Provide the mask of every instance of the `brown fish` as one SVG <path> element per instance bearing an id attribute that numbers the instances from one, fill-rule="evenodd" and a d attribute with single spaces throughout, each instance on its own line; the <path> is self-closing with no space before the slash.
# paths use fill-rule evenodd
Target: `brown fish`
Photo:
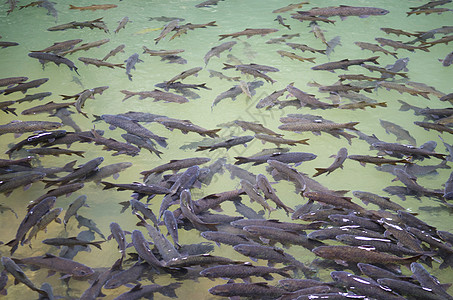
<path id="1" fill-rule="evenodd" d="M 116 67 L 122 68 L 125 69 L 124 64 L 125 63 L 115 64 L 111 63 L 101 60 L 93 58 L 81 57 L 80 57 L 77 59 L 81 61 L 86 65 L 91 64 L 96 66 L 97 67 L 105 66 L 106 67 L 114 69 Z"/>
<path id="2" fill-rule="evenodd" d="M 317 59 L 314 57 L 306 58 L 296 55 L 295 53 L 281 50 L 277 50 L 277 53 L 281 55 L 283 57 L 287 57 L 291 59 L 295 59 L 300 61 L 303 62 L 308 61 L 314 63 L 316 62 L 313 60 Z"/>
<path id="3" fill-rule="evenodd" d="M 335 170 L 339 168 L 343 168 L 343 162 L 346 160 L 348 153 L 346 148 L 342 148 L 338 151 L 337 155 L 333 155 L 330 157 L 335 157 L 334 161 L 329 167 L 325 168 L 316 168 L 314 169 L 318 172 L 313 175 L 313 177 L 315 177 L 327 172 L 327 176 L 328 175 Z"/>
<path id="4" fill-rule="evenodd" d="M 100 5 L 95 5 L 80 7 L 72 5 L 69 5 L 69 9 L 80 10 L 80 11 L 89 10 L 93 11 L 103 9 L 101 10 L 105 10 L 118 7 L 114 4 L 102 4 Z"/>
<path id="5" fill-rule="evenodd" d="M 361 65 L 367 62 L 371 62 L 376 64 L 380 64 L 376 60 L 380 57 L 378 56 L 374 56 L 376 57 L 372 57 L 365 59 L 351 59 L 353 60 L 345 59 L 339 61 L 331 62 L 330 62 L 313 67 L 310 69 L 317 70 L 325 70 L 332 71 L 336 69 L 339 69 L 348 70 L 348 67 L 354 65 Z"/>
<path id="6" fill-rule="evenodd" d="M 404 49 L 412 52 L 415 50 L 422 50 L 426 52 L 429 52 L 429 46 L 414 46 L 406 44 L 402 42 L 383 38 L 375 38 L 375 40 L 379 42 L 381 46 L 388 46 L 393 47 L 394 50 L 400 49 Z"/>

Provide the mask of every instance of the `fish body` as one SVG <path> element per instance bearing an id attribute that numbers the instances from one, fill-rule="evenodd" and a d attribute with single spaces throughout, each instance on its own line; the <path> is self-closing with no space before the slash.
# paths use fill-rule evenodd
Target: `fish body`
<path id="1" fill-rule="evenodd" d="M 84 184 L 80 182 L 75 182 L 77 183 L 66 184 L 54 189 L 48 191 L 48 192 L 37 198 L 32 201 L 30 201 L 27 207 L 28 211 L 29 211 L 38 204 L 45 200 L 46 198 L 51 197 L 58 197 L 64 195 L 68 195 L 83 188 Z M 74 160 L 70 165 L 71 169 L 74 164 L 76 164 Z"/>
<path id="2" fill-rule="evenodd" d="M 283 163 L 293 163 L 297 164 L 315 159 L 317 157 L 314 153 L 300 152 L 290 152 L 286 153 L 277 153 L 255 157 L 235 157 L 236 160 L 235 165 L 252 162 L 255 166 L 266 162 L 269 160 L 276 160 Z"/>
<path id="3" fill-rule="evenodd" d="M 86 181 L 93 181 L 96 183 L 100 183 L 101 180 L 105 178 L 109 177 L 113 175 L 113 179 L 118 178 L 120 172 L 132 166 L 132 162 L 121 162 L 119 163 L 112 164 L 99 168 L 99 170 L 95 173 L 94 173 L 88 177 L 87 177 Z"/>
<path id="4" fill-rule="evenodd" d="M 359 122 L 338 123 L 306 122 L 296 122 L 292 123 L 286 123 L 278 127 L 279 129 L 284 130 L 299 132 L 307 131 L 311 131 L 316 134 L 320 134 L 321 131 L 329 132 L 329 131 L 341 129 L 345 129 L 358 130 L 354 128 Z"/>
<path id="5" fill-rule="evenodd" d="M 377 142 L 372 144 L 373 147 L 378 150 L 395 155 L 396 154 L 411 156 L 416 159 L 425 158 L 435 157 L 439 159 L 443 159 L 448 155 L 438 153 L 436 152 L 430 151 L 412 146 L 402 145 L 403 144 L 393 143 Z"/>
<path id="6" fill-rule="evenodd" d="M 89 174 L 97 169 L 99 165 L 103 162 L 104 158 L 102 157 L 98 157 L 94 159 L 93 159 L 82 165 L 77 169 L 73 172 L 65 176 L 53 181 L 47 181 L 47 186 L 49 186 L 55 184 L 61 184 L 63 185 L 72 181 L 77 180 L 82 178 L 86 178 Z"/>
<path id="7" fill-rule="evenodd" d="M 245 143 L 250 142 L 255 137 L 251 136 L 240 136 L 238 137 L 234 137 L 225 141 L 213 144 L 214 145 L 208 146 L 198 146 L 198 148 L 194 151 L 200 151 L 207 150 L 212 151 L 219 148 L 225 148 L 228 150 L 232 147 L 238 145 L 242 145 L 246 146 Z"/>
<path id="8" fill-rule="evenodd" d="M 69 259 L 58 257 L 47 253 L 43 256 L 29 257 L 20 259 L 20 262 L 28 265 L 32 265 L 49 269 L 58 272 L 64 273 L 77 278 L 81 278 L 89 276 L 93 274 L 94 270 L 87 266 Z"/>
<path id="9" fill-rule="evenodd" d="M 346 159 L 348 155 L 347 149 L 346 148 L 342 148 L 338 151 L 337 155 L 334 155 L 335 159 L 334 161 L 329 167 L 325 168 L 315 168 L 317 172 L 312 176 L 315 177 L 327 172 L 327 176 L 328 175 L 335 170 L 339 168 L 343 168 L 343 163 Z"/>
<path id="10" fill-rule="evenodd" d="M 382 197 L 376 194 L 368 192 L 360 191 L 352 191 L 353 195 L 361 200 L 364 204 L 372 203 L 379 206 L 382 209 L 387 209 L 396 211 L 401 210 L 405 210 L 405 208 L 398 204 L 391 201 L 390 198 L 386 197 Z"/>
<path id="11" fill-rule="evenodd" d="M 172 31 L 178 27 L 180 19 L 175 19 L 173 20 L 172 20 L 164 26 L 161 32 L 158 37 L 154 39 L 156 44 L 166 36 Z"/>
<path id="12" fill-rule="evenodd" d="M 207 65 L 210 59 L 214 56 L 216 56 L 220 58 L 220 54 L 223 52 L 228 50 L 231 51 L 232 47 L 238 42 L 232 41 L 228 42 L 226 42 L 212 48 L 208 51 L 204 57 L 205 66 L 206 65 Z"/>
<path id="13" fill-rule="evenodd" d="M 342 208 L 354 210 L 362 213 L 366 211 L 364 208 L 359 205 L 352 202 L 350 197 L 345 197 L 337 196 L 330 194 L 319 192 L 304 192 L 304 196 L 312 200 Z"/>
<path id="14" fill-rule="evenodd" d="M 44 69 L 44 64 L 48 61 L 54 62 L 58 67 L 60 64 L 64 64 L 68 66 L 71 71 L 73 70 L 79 75 L 77 71 L 78 68 L 75 65 L 72 61 L 62 56 L 55 54 L 44 52 L 31 52 L 27 55 L 30 57 L 38 59 L 43 66 Z"/>
<path id="15" fill-rule="evenodd" d="M 126 73 L 128 76 L 129 80 L 133 81 L 132 80 L 132 76 L 130 73 L 133 68 L 135 71 L 135 65 L 140 62 L 143 62 L 143 60 L 139 59 L 139 55 L 136 53 L 134 53 L 128 58 L 124 61 L 126 64 Z"/>
<path id="16" fill-rule="evenodd" d="M 119 22 L 118 26 L 115 30 L 114 33 L 118 33 L 123 27 L 124 29 L 126 25 L 129 21 L 129 18 L 126 16 L 122 18 Z"/>
<path id="17" fill-rule="evenodd" d="M 6 95 L 16 92 L 20 91 L 25 94 L 27 90 L 32 88 L 36 88 L 47 82 L 50 78 L 40 78 L 42 79 L 38 79 L 26 82 L 21 82 L 16 85 L 3 90 L 3 94 Z"/>
<path id="18" fill-rule="evenodd" d="M 85 51 L 92 48 L 96 47 L 100 47 L 100 46 L 105 44 L 109 42 L 111 40 L 109 39 L 104 39 L 100 40 L 83 44 L 81 46 L 59 53 L 62 57 L 63 56 L 67 54 L 71 54 L 74 53 L 78 51 L 84 50 Z"/>
<path id="19" fill-rule="evenodd" d="M 349 65 L 350 66 L 357 65 L 361 65 L 367 62 L 371 62 L 376 64 L 380 64 L 376 61 L 379 57 L 379 56 L 374 56 L 376 57 L 372 57 L 365 59 L 344 59 L 339 61 L 331 62 L 330 62 L 313 67 L 310 69 L 317 70 L 325 70 L 332 71 L 338 69 L 348 70 Z"/>
<path id="20" fill-rule="evenodd" d="M 46 53 L 51 52 L 57 54 L 60 52 L 66 51 L 71 49 L 75 47 L 74 46 L 83 41 L 81 40 L 83 39 L 72 39 L 74 40 L 69 40 L 61 42 L 56 42 L 52 45 L 48 47 L 38 51 L 30 51 L 33 52 L 44 52 Z"/>
<path id="21" fill-rule="evenodd" d="M 429 46 L 414 46 L 406 44 L 402 42 L 383 38 L 375 38 L 376 41 L 382 46 L 388 46 L 392 47 L 395 51 L 398 49 L 404 49 L 413 52 L 416 50 L 421 50 L 427 52 L 429 52 Z"/>
<path id="22" fill-rule="evenodd" d="M 94 144 L 99 144 L 104 145 L 104 149 L 109 150 L 118 151 L 112 155 L 114 156 L 124 154 L 132 156 L 137 156 L 140 151 L 140 149 L 130 144 L 117 141 L 115 139 L 109 138 L 105 138 L 98 134 L 97 134 L 95 130 L 93 128 L 92 133 L 94 137 L 92 140 L 96 143 Z"/>
<path id="23" fill-rule="evenodd" d="M 63 223 L 66 229 L 66 226 L 68 222 L 71 217 L 77 215 L 78 210 L 83 206 L 88 207 L 88 206 L 86 203 L 87 197 L 86 195 L 82 195 L 77 198 L 71 203 L 66 211 L 65 215 L 63 219 Z"/>
<path id="24" fill-rule="evenodd" d="M 219 41 L 220 40 L 230 37 L 235 38 L 242 36 L 247 36 L 248 38 L 255 35 L 260 35 L 262 36 L 278 31 L 277 29 L 256 29 L 248 28 L 242 31 L 228 34 L 223 34 L 219 35 L 220 37 Z"/>
<path id="25" fill-rule="evenodd" d="M 175 82 L 179 80 L 180 81 L 181 81 L 186 78 L 193 75 L 196 76 L 198 76 L 198 72 L 202 70 L 202 68 L 200 67 L 194 67 L 196 68 L 189 69 L 184 71 L 170 79 L 171 80 L 166 81 L 166 84 L 170 84 Z"/>
<path id="26" fill-rule="evenodd" d="M 118 245 L 119 252 L 122 254 L 122 257 L 126 256 L 125 255 L 126 248 L 127 244 L 126 240 L 125 233 L 122 229 L 119 224 L 115 222 L 111 222 L 109 226 L 112 234 L 108 237 L 109 239 L 112 237 L 114 238 Z"/>
<path id="27" fill-rule="evenodd" d="M 377 16 L 381 15 L 385 15 L 389 13 L 389 11 L 384 9 L 372 7 L 357 7 L 342 5 L 336 7 L 334 6 L 317 8 L 313 8 L 307 11 L 299 11 L 298 13 L 303 15 L 320 16 L 325 17 L 340 16 L 341 18 L 345 18 L 349 16 L 355 16 L 364 17 L 372 15 L 376 15 Z"/>
<path id="28" fill-rule="evenodd" d="M 212 138 L 218 137 L 217 132 L 221 130 L 222 129 L 215 129 L 209 130 L 201 127 L 187 120 L 181 120 L 168 118 L 164 117 L 165 118 L 157 118 L 155 121 L 163 125 L 169 129 L 171 130 L 173 129 L 177 129 L 181 130 L 185 135 L 189 132 L 194 132 L 199 134 L 202 136 L 208 136 Z"/>
<path id="29" fill-rule="evenodd" d="M 0 182 L 0 193 L 2 193 L 8 196 L 12 193 L 12 191 L 22 186 L 28 186 L 35 182 L 42 180 L 45 176 L 47 174 L 39 172 L 35 172 L 33 173 L 25 174 L 25 175 L 7 180 Z"/>
<path id="30" fill-rule="evenodd" d="M 172 160 L 168 163 L 158 166 L 150 170 L 139 173 L 146 176 L 153 173 L 161 173 L 168 170 L 179 170 L 185 168 L 192 167 L 190 166 L 200 165 L 208 162 L 212 159 L 209 158 L 195 157 L 194 158 L 190 158 L 178 160 Z"/>
<path id="31" fill-rule="evenodd" d="M 37 292 L 46 297 L 48 296 L 47 292 L 44 291 L 36 287 L 33 283 L 26 275 L 20 267 L 10 258 L 6 256 L 2 256 L 1 261 L 2 264 L 5 270 L 13 276 L 17 282 L 20 282 L 24 284 L 32 290 Z"/>
<path id="32" fill-rule="evenodd" d="M 304 44 L 290 43 L 286 43 L 286 45 L 287 45 L 293 49 L 297 49 L 303 51 L 301 52 L 308 51 L 314 53 L 326 54 L 326 50 L 319 49 L 315 49 Z"/>
<path id="33" fill-rule="evenodd" d="M 218 223 L 208 223 L 203 221 L 195 214 L 191 208 L 192 204 L 191 196 L 190 192 L 186 189 L 181 192 L 180 197 L 180 206 L 182 214 L 185 217 L 192 223 L 195 228 L 201 231 L 205 231 L 206 229 L 210 230 L 217 231 L 216 225 L 218 225 Z"/>
<path id="34" fill-rule="evenodd" d="M 307 58 L 299 56 L 294 53 L 288 51 L 278 50 L 277 53 L 281 55 L 279 56 L 285 57 L 289 57 L 287 58 L 298 60 L 302 62 L 308 61 L 314 63 L 316 62 L 314 60 L 317 58 L 313 57 Z"/>
<path id="35" fill-rule="evenodd" d="M 409 264 L 419 259 L 422 255 L 417 255 L 410 257 L 405 258 L 376 251 L 372 249 L 368 249 L 363 247 L 349 246 L 320 246 L 312 250 L 316 255 L 327 259 L 331 259 L 339 261 L 349 262 L 356 263 L 360 262 L 362 263 L 366 263 L 397 264 Z"/>
<path id="36" fill-rule="evenodd" d="M 156 258 L 149 247 L 149 243 L 145 238 L 142 233 L 138 230 L 134 230 L 132 233 L 132 243 L 137 252 L 138 255 L 152 267 L 158 269 L 164 266 L 164 264 Z"/>
<path id="37" fill-rule="evenodd" d="M 90 65 L 95 65 L 96 67 L 100 67 L 102 66 L 107 67 L 113 69 L 116 67 L 125 69 L 124 64 L 117 64 L 111 63 L 101 60 L 93 58 L 83 57 L 79 57 L 78 60 L 82 61 L 85 65 L 92 64 Z"/>
<path id="38" fill-rule="evenodd" d="M 56 246 L 60 247 L 61 246 L 67 246 L 71 248 L 75 246 L 86 246 L 90 245 L 94 246 L 99 249 L 102 250 L 100 244 L 106 241 L 94 241 L 96 242 L 83 240 L 76 237 L 70 237 L 68 238 L 52 238 L 46 239 L 42 241 L 44 244 Z"/>
<path id="39" fill-rule="evenodd" d="M 262 191 L 263 191 L 265 198 L 269 199 L 274 202 L 277 206 L 278 208 L 282 208 L 287 214 L 292 213 L 295 211 L 290 207 L 284 204 L 277 195 L 275 190 L 271 185 L 271 184 L 265 175 L 261 174 L 258 174 L 257 177 L 256 181 L 257 183 L 257 187 Z"/>
<path id="40" fill-rule="evenodd" d="M 233 122 L 235 124 L 242 128 L 244 131 L 247 130 L 254 131 L 252 132 L 266 134 L 276 136 L 283 136 L 265 127 L 261 124 L 253 122 L 250 122 L 241 120 L 237 120 Z"/>
<path id="41" fill-rule="evenodd" d="M 107 289 L 115 289 L 125 284 L 138 281 L 149 269 L 148 263 L 137 263 L 129 268 L 118 273 L 114 275 L 105 283 L 104 288 Z"/>
<path id="42" fill-rule="evenodd" d="M 77 102 L 54 103 L 56 102 L 51 101 L 47 103 L 46 104 L 33 107 L 22 111 L 21 114 L 24 115 L 31 115 L 48 112 L 52 113 L 52 112 L 61 108 L 69 107 L 70 106 L 75 104 Z"/>
<path id="43" fill-rule="evenodd" d="M 226 297 L 244 297 L 269 298 L 271 297 L 275 299 L 283 295 L 287 292 L 283 289 L 267 285 L 267 283 L 262 282 L 260 283 L 232 283 L 220 285 L 215 286 L 209 289 L 209 292 L 214 295 Z"/>
<path id="44" fill-rule="evenodd" d="M 120 52 L 124 52 L 125 45 L 123 44 L 122 44 L 118 46 L 114 49 L 109 52 L 102 60 L 105 61 L 109 58 L 114 56 L 118 53 Z"/>
<path id="45" fill-rule="evenodd" d="M 149 150 L 151 154 L 152 153 L 156 154 L 159 158 L 162 153 L 162 152 L 156 149 L 153 142 L 151 140 L 137 136 L 133 134 L 129 134 L 128 133 L 120 135 L 129 143 L 135 145 L 139 148 L 143 148 Z"/>
<path id="46" fill-rule="evenodd" d="M 69 9 L 78 10 L 82 11 L 89 10 L 93 11 L 98 10 L 105 10 L 118 7 L 114 4 L 101 4 L 99 5 L 95 5 L 80 7 L 72 5 L 69 5 Z"/>
<path id="47" fill-rule="evenodd" d="M 150 225 L 145 222 L 142 223 L 148 231 L 148 233 L 157 249 L 160 254 L 165 262 L 169 261 L 173 259 L 181 257 L 181 255 L 175 248 L 167 238 L 155 227 Z"/>
<path id="48" fill-rule="evenodd" d="M 395 52 L 391 52 L 379 46 L 380 45 L 364 42 L 354 42 L 354 44 L 361 48 L 363 50 L 369 50 L 373 52 L 381 52 L 385 54 L 386 55 L 391 55 L 396 58 L 397 58 L 397 53 Z"/>
<path id="49" fill-rule="evenodd" d="M 166 210 L 163 213 L 163 215 L 164 223 L 167 229 L 168 233 L 172 238 L 175 246 L 176 248 L 180 248 L 181 246 L 179 243 L 178 226 L 177 221 L 172 211 Z"/>
<path id="50" fill-rule="evenodd" d="M 44 230 L 46 230 L 46 228 L 51 222 L 55 220 L 57 223 L 61 223 L 61 220 L 57 218 L 61 213 L 63 209 L 61 208 L 56 208 L 52 210 L 51 210 L 43 216 L 41 218 L 31 229 L 27 238 L 24 242 L 26 244 L 30 244 L 31 243 L 31 239 L 37 235 L 39 231 Z"/>

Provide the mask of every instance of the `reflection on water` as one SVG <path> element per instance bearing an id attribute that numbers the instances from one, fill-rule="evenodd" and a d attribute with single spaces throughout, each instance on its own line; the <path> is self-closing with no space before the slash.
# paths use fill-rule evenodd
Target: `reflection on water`
<path id="1" fill-rule="evenodd" d="M 121 129 L 110 130 L 108 124 L 103 121 L 92 123 L 96 116 L 134 111 L 151 113 L 191 122 L 207 129 L 220 128 L 218 142 L 236 136 L 253 135 L 253 131 L 245 131 L 232 122 L 238 120 L 257 122 L 293 140 L 308 139 L 309 145 L 290 146 L 292 151 L 316 153 L 317 159 L 302 163 L 297 169 L 312 176 L 317 168 L 329 166 L 333 160 L 331 156 L 344 146 L 350 155 L 377 155 L 364 140 L 354 138 L 350 144 L 344 137 L 337 138 L 328 134 L 299 133 L 279 130 L 280 118 L 295 113 L 319 115 L 335 122 L 360 122 L 355 128 L 367 135 L 375 135 L 385 142 L 397 142 L 395 135 L 386 133 L 379 120 L 392 122 L 407 130 L 419 146 L 431 140 L 437 142 L 436 152 L 447 153 L 436 131 L 426 131 L 413 123 L 424 119 L 411 110 L 401 111 L 399 99 L 416 107 L 445 108 L 451 105 L 430 94 L 429 99 L 372 86 L 371 93 L 359 93 L 380 102 L 386 102 L 387 106 L 354 110 L 297 108 L 293 106 L 256 109 L 258 101 L 290 84 L 307 93 L 313 94 L 323 102 L 344 104 L 350 102 L 344 97 L 318 92 L 318 86 L 335 85 L 339 74 L 360 74 L 379 78 L 379 73 L 352 66 L 346 71 L 313 71 L 311 67 L 331 61 L 379 56 L 379 67 L 395 63 L 395 57 L 360 49 L 354 42 L 376 43 L 376 37 L 407 41 L 412 38 L 385 34 L 379 27 L 396 28 L 411 32 L 425 31 L 450 24 L 450 12 L 405 17 L 409 6 L 422 5 L 420 0 L 402 4 L 386 0 L 374 1 L 372 5 L 390 10 L 388 15 L 364 18 L 350 17 L 344 20 L 334 17 L 335 24 L 318 23 L 319 28 L 327 41 L 341 41 L 328 56 L 289 48 L 283 43 L 265 43 L 286 34 L 300 34 L 286 42 L 306 44 L 315 49 L 325 49 L 325 44 L 313 34 L 307 21 L 300 22 L 289 17 L 291 12 L 281 13 L 291 30 L 278 24 L 272 10 L 287 5 L 291 1 L 221 1 L 213 7 L 196 8 L 197 1 L 182 1 L 123 1 L 116 3 L 119 7 L 106 10 L 84 11 L 70 10 L 68 1 L 54 4 L 59 16 L 49 14 L 43 7 L 29 7 L 6 14 L 7 4 L 1 4 L 0 41 L 18 42 L 18 46 L 0 49 L 0 78 L 26 75 L 30 79 L 49 78 L 48 82 L 38 88 L 29 90 L 27 94 L 51 92 L 44 100 L 16 104 L 18 116 L 0 112 L 1 125 L 16 119 L 60 121 L 46 114 L 20 115 L 23 110 L 52 101 L 61 103 L 61 95 L 74 95 L 89 87 L 110 86 L 103 93 L 87 99 L 83 110 L 89 117 L 76 113 L 70 115 L 83 132 L 94 128 L 105 131 L 105 137 L 123 141 Z M 208 157 L 213 162 L 222 157 L 231 165 L 237 156 L 250 156 L 266 148 L 275 148 L 273 144 L 254 139 L 245 147 L 241 145 L 196 153 L 194 143 L 206 143 L 205 138 L 195 133 L 184 134 L 178 130 L 170 131 L 159 123 L 140 123 L 156 134 L 167 138 L 168 147 L 155 146 L 162 153 L 160 158 L 143 148 L 137 156 L 113 155 L 95 144 L 73 143 L 71 150 L 85 151 L 84 158 L 64 155 L 58 156 L 33 157 L 33 166 L 60 167 L 74 160 L 80 165 L 102 155 L 105 159 L 102 165 L 131 161 L 133 166 L 121 172 L 118 181 L 108 177 L 105 181 L 123 183 L 142 182 L 141 171 L 148 170 L 172 160 L 194 157 Z M 137 218 L 127 210 L 122 214 L 119 203 L 130 200 L 130 191 L 105 190 L 94 182 L 86 182 L 84 188 L 66 197 L 58 197 L 56 206 L 65 210 L 79 195 L 86 195 L 88 207 L 81 207 L 79 215 L 91 219 L 106 237 L 110 234 L 109 223 L 115 221 L 127 232 L 136 229 Z M 395 176 L 388 172 L 381 172 L 369 163 L 364 167 L 352 160 L 345 160 L 344 167 L 327 176 L 321 175 L 315 179 L 331 190 L 361 190 L 389 197 L 383 189 L 388 186 L 404 184 L 391 181 Z M 443 59 L 451 49 L 445 43 L 429 48 L 429 52 L 397 50 L 397 58 L 409 58 L 407 75 L 410 81 L 427 84 L 444 93 L 451 93 L 451 67 L 444 67 L 437 59 Z M 186 95 L 190 102 L 181 104 L 134 97 L 123 101 L 122 90 L 137 92 L 154 90 L 156 84 L 164 82 L 184 71 L 196 67 L 203 67 L 199 74 L 183 80 L 187 84 L 205 84 L 209 89 L 199 88 Z M 244 64 L 253 63 L 279 68 L 279 72 L 266 72 L 276 83 L 263 82 L 249 98 L 243 91 L 233 98 L 226 98 L 213 105 L 215 97 L 241 83 L 212 76 L 210 70 L 220 72 L 229 77 L 238 77 L 246 83 L 255 79 L 233 69 L 223 70 L 224 64 L 238 64 L 238 60 Z M 8 197 L 1 195 L 0 202 L 17 212 L 18 219 L 8 210 L 1 214 L 0 236 L 3 244 L 11 240 L 25 214 L 25 205 L 43 194 L 44 184 L 39 181 L 26 190 L 18 188 Z M 83 39 L 83 44 L 109 38 L 106 44 L 65 56 L 78 66 L 79 77 L 64 65 L 46 64 L 44 68 L 27 54 L 32 50 L 43 49 L 55 43 L 73 39 Z M 391 200 L 416 213 L 420 219 L 441 230 L 452 231 L 449 211 L 433 198 L 408 196 L 404 202 L 398 196 L 390 196 Z M 20 258 L 60 252 L 56 248 L 42 244 L 40 240 L 57 236 L 72 237 L 87 228 L 78 228 L 76 219 L 70 219 L 65 230 L 61 224 L 53 223 L 28 246 L 20 246 L 14 256 Z M 31 271 L 27 267 L 26 274 L 37 285 L 47 282 L 51 283 L 57 296 L 79 297 L 89 286 L 88 281 L 71 279 L 68 286 L 55 276 L 47 278 L 46 270 Z M 108 269 L 119 256 L 115 241 L 102 243 L 102 250 L 92 247 L 91 251 L 78 253 L 75 260 L 101 271 Z M 209 50 L 225 41 L 219 42 L 219 34 L 238 32 L 247 28 L 275 28 L 279 31 L 263 36 L 239 37 L 232 49 L 211 58 L 205 67 L 204 56 Z M 193 199 L 238 188 L 240 180 L 226 171 L 214 175 L 210 184 L 191 189 Z M 137 52 L 140 60 L 130 72 L 132 80 L 128 79 L 125 69 L 84 65 L 78 57 L 102 58 L 122 43 L 125 50 L 109 58 L 107 62 L 120 64 Z M 186 279 L 176 293 L 179 297 L 211 299 L 208 289 L 217 284 L 224 284 L 225 280 L 211 281 L 194 275 L 194 279 Z M 204 24 L 214 21 L 216 26 L 190 30 L 171 40 L 168 36 L 155 45 L 154 40 L 171 19 L 155 19 L 162 16 L 186 19 L 180 23 Z M 283 203 L 293 208 L 305 203 L 291 183 L 281 181 L 273 185 Z M 46 31 L 49 27 L 74 21 L 94 20 L 102 17 L 109 30 L 109 34 L 98 28 L 70 29 L 63 31 Z M 437 172 L 419 176 L 417 183 L 430 189 L 442 189 L 452 170 L 440 168 Z M 143 52 L 143 45 L 152 50 L 185 50 L 178 54 L 185 63 L 172 62 Z M 180 229 L 179 237 L 181 245 L 205 242 L 198 231 Z M 215 247 L 211 254 L 242 261 L 250 259 L 233 251 L 231 246 Z M 306 264 L 316 258 L 310 251 L 298 246 L 284 250 Z M 8 297 L 35 297 L 34 293 L 20 286 L 8 285 Z M 0 150 L 5 153 L 13 143 L 20 142 L 11 133 L 0 136 Z M 445 283 L 451 277 L 450 268 L 440 270 L 435 261 L 430 272 Z M 293 52 L 302 57 L 315 57 L 315 64 L 279 55 L 278 50 Z M 174 281 L 169 274 L 152 275 L 155 284 L 167 284 Z M 240 165 L 254 174 L 268 174 L 264 164 L 256 166 Z M 130 289 L 124 286 L 114 290 L 103 290 L 109 300 Z M 224 203 L 222 209 L 224 214 L 239 216 L 233 203 Z M 159 194 L 150 201 L 150 208 L 157 213 L 163 196 Z M 269 218 L 290 221 L 282 209 L 271 213 Z M 22 92 L 1 96 L 1 102 L 23 98 Z M 243 195 L 243 203 L 257 211 L 263 209 L 258 203 L 250 203 Z M 319 278 L 329 280 L 330 269 L 319 269 Z M 130 21 L 117 33 L 113 32 L 126 15 Z M 349 1 L 340 4 L 360 6 L 370 5 L 365 1 Z M 332 5 L 330 1 L 317 1 L 304 7 Z M 420 165 L 434 165 L 441 161 L 426 158 Z M 448 132 L 440 135 L 451 146 L 453 140 Z M 15 152 L 12 158 L 20 158 L 29 154 L 25 151 Z M 9 255 L 10 247 L 0 246 L 1 255 Z M 405 78 L 397 77 L 397 83 L 405 83 Z M 90 1 L 76 4 L 88 7 Z M 102 239 L 96 233 L 94 240 Z M 369 208 L 378 209 L 370 203 Z M 156 293 L 156 298 L 165 297 Z"/>

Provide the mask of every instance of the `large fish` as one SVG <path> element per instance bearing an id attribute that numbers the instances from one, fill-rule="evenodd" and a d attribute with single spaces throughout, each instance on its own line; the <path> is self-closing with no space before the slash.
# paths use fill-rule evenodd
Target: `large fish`
<path id="1" fill-rule="evenodd" d="M 330 62 L 313 67 L 310 69 L 317 70 L 325 70 L 332 71 L 336 69 L 339 69 L 348 70 L 348 67 L 354 65 L 361 65 L 367 62 L 371 62 L 375 64 L 380 64 L 376 61 L 379 57 L 380 56 L 376 56 L 365 59 L 344 59 L 339 61 L 331 62 Z"/>
<path id="2" fill-rule="evenodd" d="M 30 57 L 38 59 L 41 64 L 42 64 L 44 70 L 44 64 L 49 61 L 54 62 L 58 67 L 61 63 L 67 65 L 70 70 L 74 70 L 78 75 L 80 75 L 77 71 L 78 68 L 75 65 L 72 61 L 62 56 L 55 54 L 43 52 L 32 52 L 27 55 Z"/>
<path id="3" fill-rule="evenodd" d="M 50 78 L 40 78 L 42 79 L 38 79 L 26 82 L 21 82 L 14 86 L 13 86 L 1 91 L 5 95 L 20 91 L 25 94 L 27 90 L 32 88 L 36 88 L 47 82 Z"/>
<path id="4" fill-rule="evenodd" d="M 254 29 L 248 28 L 242 31 L 228 34 L 220 34 L 220 40 L 230 37 L 235 38 L 242 36 L 247 36 L 248 38 L 254 35 L 259 35 L 263 36 L 278 31 L 277 29 Z"/>
<path id="5" fill-rule="evenodd" d="M 341 5 L 337 7 L 331 6 L 329 7 L 313 8 L 307 11 L 298 11 L 299 14 L 306 15 L 328 17 L 335 16 L 339 16 L 343 19 L 349 16 L 353 16 L 366 17 L 372 15 L 376 15 L 376 16 L 389 14 L 389 10 L 379 8 L 371 7 L 357 7 Z"/>
<path id="6" fill-rule="evenodd" d="M 32 290 L 37 292 L 44 296 L 44 297 L 48 297 L 48 293 L 43 290 L 36 287 L 31 280 L 27 277 L 23 271 L 11 258 L 2 255 L 1 262 L 5 270 L 12 275 L 15 279 L 16 283 L 20 282 L 24 284 Z"/>

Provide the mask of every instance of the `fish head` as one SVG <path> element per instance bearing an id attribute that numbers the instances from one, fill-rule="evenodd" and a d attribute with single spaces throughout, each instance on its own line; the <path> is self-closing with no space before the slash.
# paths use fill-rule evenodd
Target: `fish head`
<path id="1" fill-rule="evenodd" d="M 74 277 L 85 277 L 93 274 L 94 272 L 94 270 L 86 266 L 82 266 L 74 268 L 71 272 Z"/>

